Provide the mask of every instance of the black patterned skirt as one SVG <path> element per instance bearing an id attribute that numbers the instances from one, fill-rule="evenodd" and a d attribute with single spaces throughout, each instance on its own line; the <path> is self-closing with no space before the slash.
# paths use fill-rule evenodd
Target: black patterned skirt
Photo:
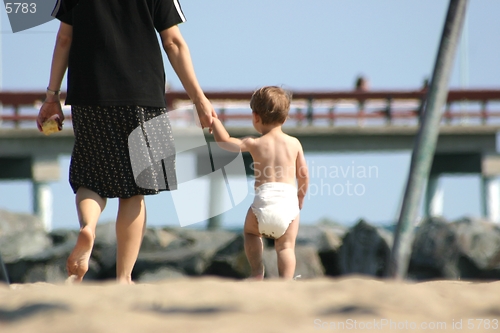
<path id="1" fill-rule="evenodd" d="M 137 195 L 145 195 L 156 194 L 164 190 L 173 190 L 177 188 L 177 184 L 175 172 L 175 150 L 170 122 L 165 108 L 159 108 L 132 106 L 72 106 L 72 120 L 75 137 L 75 143 L 71 157 L 69 181 L 75 194 L 80 187 L 88 188 L 105 198 L 127 198 Z"/>

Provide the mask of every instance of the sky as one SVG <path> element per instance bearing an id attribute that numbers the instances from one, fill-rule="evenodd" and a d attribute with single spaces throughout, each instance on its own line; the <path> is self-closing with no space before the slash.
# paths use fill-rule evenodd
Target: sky
<path id="1" fill-rule="evenodd" d="M 200 1 L 180 0 L 187 21 L 179 26 L 189 46 L 198 80 L 205 91 L 251 90 L 264 85 L 281 85 L 292 90 L 351 90 L 357 75 L 368 77 L 372 90 L 386 89 L 403 90 L 419 89 L 432 72 L 448 4 L 445 0 L 410 1 L 392 0 L 307 0 Z M 368 152 L 364 153 L 306 154 L 308 165 L 346 168 L 354 166 L 378 170 L 369 177 L 329 180 L 321 176 L 311 178 L 312 187 L 301 214 L 302 223 L 313 223 L 325 218 L 349 225 L 362 218 L 376 224 L 396 221 L 409 167 L 410 151 L 399 151 L 391 153 Z M 500 88 L 500 19 L 500 0 L 470 0 L 465 28 L 467 43 L 459 48 L 450 84 L 451 88 Z M 3 90 L 7 91 L 32 90 L 43 91 L 47 85 L 51 59 L 58 22 L 53 21 L 20 33 L 12 34 L 4 10 L 0 8 L 1 20 Z M 480 179 L 478 175 L 449 175 L 440 179 L 444 192 L 444 217 L 451 220 L 467 215 L 480 216 Z M 69 156 L 61 156 L 61 181 L 51 184 L 55 203 L 53 224 L 55 228 L 78 228 L 73 194 L 67 181 Z M 26 181 L 0 182 L 0 208 L 20 212 L 31 212 L 31 184 Z M 169 193 L 146 198 L 149 225 L 179 225 Z M 250 193 L 244 202 L 223 215 L 223 226 L 242 226 L 245 213 L 252 201 Z M 363 195 L 321 193 L 322 181 L 334 185 L 349 181 L 363 189 Z M 173 90 L 182 89 L 181 85 L 165 58 L 167 79 Z M 112 220 L 116 214 L 117 200 L 110 200 L 100 220 Z M 207 203 L 198 203 L 202 210 Z"/>

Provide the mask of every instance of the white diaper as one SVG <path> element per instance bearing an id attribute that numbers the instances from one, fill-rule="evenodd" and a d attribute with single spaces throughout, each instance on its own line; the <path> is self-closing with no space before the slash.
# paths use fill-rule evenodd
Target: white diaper
<path id="1" fill-rule="evenodd" d="M 297 188 L 291 184 L 276 182 L 272 182 L 263 184 L 256 189 L 255 197 L 251 208 L 258 221 L 259 231 L 264 236 L 277 239 L 285 233 L 290 223 L 296 218 L 300 211 L 298 203 Z"/>

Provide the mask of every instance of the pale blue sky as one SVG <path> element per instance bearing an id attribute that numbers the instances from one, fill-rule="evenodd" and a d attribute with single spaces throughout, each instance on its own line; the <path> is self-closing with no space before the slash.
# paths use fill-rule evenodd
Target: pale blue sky
<path id="1" fill-rule="evenodd" d="M 250 90 L 263 85 L 277 84 L 296 90 L 346 90 L 352 88 L 356 75 L 363 74 L 369 78 L 372 89 L 418 89 L 426 77 L 431 73 L 448 4 L 447 0 L 406 1 L 396 0 L 308 0 L 271 0 L 237 1 L 223 0 L 205 1 L 181 0 L 181 4 L 188 21 L 179 27 L 190 47 L 198 78 L 204 90 Z M 309 224 L 325 216 L 349 225 L 361 216 L 377 224 L 395 220 L 409 165 L 409 152 L 396 152 L 392 154 L 371 153 L 357 154 L 306 155 L 310 164 L 342 167 L 355 166 L 376 166 L 379 172 L 377 177 L 349 180 L 363 185 L 365 192 L 362 196 L 325 194 L 312 196 L 307 202 L 302 213 L 302 221 Z M 22 33 L 12 34 L 2 8 L 3 69 L 2 73 L 4 90 L 43 90 L 47 84 L 53 45 L 58 23 L 53 21 Z M 474 88 L 500 88 L 500 40 L 497 35 L 500 30 L 500 0 L 470 0 L 468 11 L 468 86 Z M 444 177 L 445 202 L 444 213 L 447 218 L 479 214 L 479 176 Z M 66 180 L 68 156 L 61 157 L 62 181 L 52 184 L 55 202 L 54 227 L 77 227 L 72 192 Z M 1 182 L 0 187 L 0 207 L 16 211 L 31 211 L 30 186 L 28 182 Z M 176 224 L 177 220 L 172 216 L 173 208 L 168 194 L 147 198 L 150 224 Z M 240 225 L 251 200 L 250 195 L 244 203 L 224 215 L 224 224 L 234 226 Z M 180 89 L 181 85 L 166 61 L 167 78 L 174 89 Z M 116 212 L 116 200 L 111 200 L 102 219 L 112 219 Z M 451 81 L 451 87 L 460 87 L 459 69 L 456 64 Z M 322 180 L 334 184 L 347 179 L 327 180 L 317 177 L 312 182 L 320 187 Z"/>

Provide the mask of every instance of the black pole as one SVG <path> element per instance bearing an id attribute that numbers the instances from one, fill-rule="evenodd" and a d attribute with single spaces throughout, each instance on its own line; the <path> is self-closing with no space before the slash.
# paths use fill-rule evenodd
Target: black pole
<path id="1" fill-rule="evenodd" d="M 388 276 L 401 279 L 405 277 L 408 267 L 413 239 L 414 229 L 424 187 L 428 179 L 439 133 L 439 125 L 442 117 L 443 109 L 447 100 L 449 80 L 461 31 L 465 17 L 466 7 L 468 0 L 450 0 L 449 6 L 443 30 L 439 49 L 434 68 L 432 79 L 427 96 L 424 112 L 412 156 L 409 176 L 398 223 L 395 233 L 394 242 L 388 267 Z"/>

